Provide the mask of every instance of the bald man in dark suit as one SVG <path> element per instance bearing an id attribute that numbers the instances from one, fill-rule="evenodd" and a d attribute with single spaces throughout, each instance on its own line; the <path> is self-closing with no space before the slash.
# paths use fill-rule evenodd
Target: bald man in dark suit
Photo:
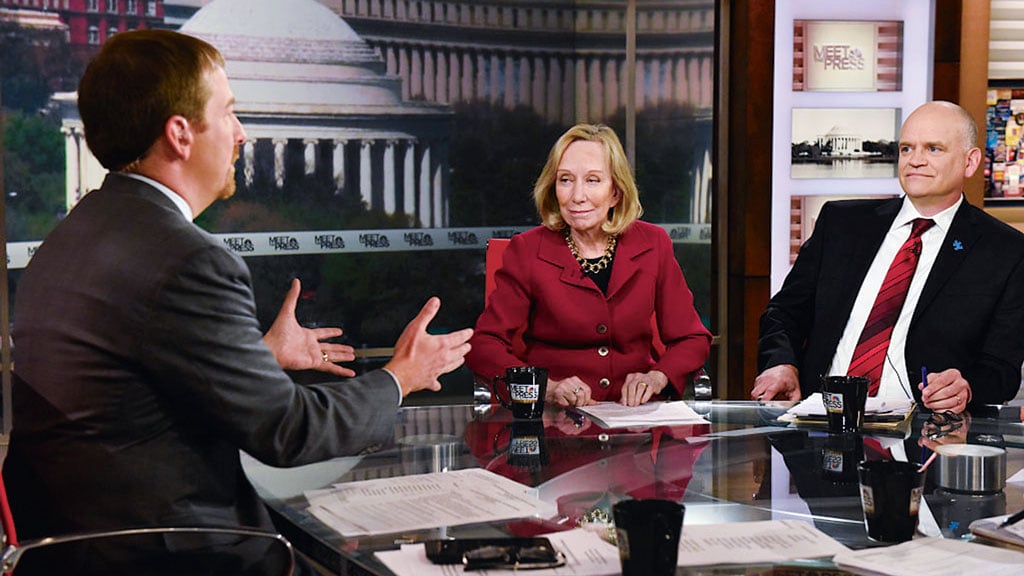
<path id="1" fill-rule="evenodd" d="M 977 170 L 982 156 L 976 145 L 978 131 L 968 112 L 950 102 L 929 102 L 916 109 L 903 124 L 899 146 L 899 179 L 906 196 L 894 199 L 827 202 L 780 291 L 772 298 L 761 318 L 758 357 L 760 373 L 751 392 L 752 398 L 797 400 L 819 390 L 821 375 L 846 374 L 853 363 L 858 341 L 895 252 L 910 236 L 913 219 L 931 219 L 934 224 L 923 233 L 917 252 L 920 257 L 892 332 L 881 373 L 879 395 L 914 398 L 930 410 L 963 412 L 969 403 L 1000 403 L 1013 398 L 1020 386 L 1024 344 L 1024 235 L 968 203 L 963 196 L 963 182 Z M 927 387 L 922 384 L 922 372 L 927 371 Z"/>

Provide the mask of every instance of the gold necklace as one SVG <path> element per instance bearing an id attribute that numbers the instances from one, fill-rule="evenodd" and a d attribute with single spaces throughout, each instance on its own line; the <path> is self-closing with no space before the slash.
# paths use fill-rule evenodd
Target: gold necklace
<path id="1" fill-rule="evenodd" d="M 607 243 L 604 255 L 596 262 L 590 262 L 579 254 L 577 247 L 572 237 L 568 227 L 565 232 L 565 236 L 566 242 L 572 254 L 580 265 L 582 270 L 586 273 L 597 273 L 608 267 L 613 258 L 617 243 L 617 238 L 614 234 L 608 237 Z"/>

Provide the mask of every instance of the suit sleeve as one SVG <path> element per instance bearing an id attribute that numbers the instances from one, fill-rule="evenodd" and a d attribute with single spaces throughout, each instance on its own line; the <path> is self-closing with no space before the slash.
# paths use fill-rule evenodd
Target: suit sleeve
<path id="1" fill-rule="evenodd" d="M 704 365 L 710 350 L 711 334 L 704 325 L 695 309 L 693 295 L 687 284 L 679 264 L 675 257 L 672 242 L 666 233 L 657 234 L 658 273 L 656 283 L 655 307 L 659 333 L 666 349 L 653 368 L 666 374 L 681 398 L 687 383 L 687 376 Z"/>
<path id="2" fill-rule="evenodd" d="M 977 362 L 961 369 L 962 376 L 971 384 L 972 392 L 971 404 L 999 404 L 1014 398 L 1020 388 L 1022 377 L 1022 363 L 1024 359 L 1024 277 L 1024 257 L 1018 259 L 1008 277 L 993 314 Z M 955 325 L 950 325 L 950 330 L 956 330 Z"/>
<path id="3" fill-rule="evenodd" d="M 820 213 L 811 237 L 802 246 L 795 262 L 779 291 L 772 297 L 760 319 L 758 346 L 758 373 L 778 365 L 791 364 L 800 369 L 804 351 L 814 320 L 817 285 L 822 261 L 823 246 L 827 240 L 831 210 L 827 202 Z"/>
<path id="4" fill-rule="evenodd" d="M 181 403 L 198 424 L 218 430 L 247 452 L 266 463 L 277 466 L 292 466 L 358 452 L 388 439 L 393 433 L 399 397 L 390 375 L 378 370 L 359 378 L 307 387 L 296 385 L 278 365 L 270 350 L 264 345 L 257 320 L 249 273 L 241 258 L 219 247 L 210 246 L 193 255 L 162 286 L 151 305 L 154 312 L 135 339 L 140 343 L 143 366 L 173 402 Z"/>

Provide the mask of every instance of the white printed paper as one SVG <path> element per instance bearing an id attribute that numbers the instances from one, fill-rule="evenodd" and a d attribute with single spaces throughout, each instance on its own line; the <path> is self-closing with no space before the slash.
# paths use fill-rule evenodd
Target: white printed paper
<path id="1" fill-rule="evenodd" d="M 603 428 L 648 427 L 671 425 L 706 424 L 710 423 L 697 413 L 683 401 L 656 401 L 632 407 L 625 406 L 616 402 L 603 402 L 592 405 L 576 407 L 576 410 L 588 416 Z"/>
<path id="2" fill-rule="evenodd" d="M 329 489 L 306 492 L 310 513 L 343 536 L 372 535 L 474 523 L 489 522 L 554 514 L 552 510 L 537 498 L 535 490 L 484 469 L 461 470 L 337 484 Z"/>
<path id="3" fill-rule="evenodd" d="M 839 566 L 869 571 L 889 576 L 963 576 L 967 574 L 983 574 L 987 576 L 1019 576 L 1024 566 L 1024 553 L 986 545 L 951 539 L 930 537 L 912 540 L 898 545 L 843 552 L 835 555 L 832 561 Z"/>
<path id="4" fill-rule="evenodd" d="M 795 520 L 777 520 L 688 526 L 684 524 L 677 564 L 681 566 L 701 566 L 719 564 L 747 564 L 786 561 L 805 558 L 827 557 L 849 549 L 845 546 L 806 522 Z"/>

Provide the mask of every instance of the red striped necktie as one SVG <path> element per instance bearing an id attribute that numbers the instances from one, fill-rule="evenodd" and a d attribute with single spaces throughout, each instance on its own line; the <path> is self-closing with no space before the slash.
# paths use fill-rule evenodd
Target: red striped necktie
<path id="1" fill-rule="evenodd" d="M 878 393 L 883 366 L 889 345 L 892 331 L 903 305 L 921 253 L 922 245 L 921 235 L 935 223 L 930 219 L 917 218 L 913 222 L 912 232 L 906 242 L 901 246 L 887 272 L 854 352 L 848 372 L 852 376 L 865 376 L 869 378 L 869 395 L 875 397 Z"/>

